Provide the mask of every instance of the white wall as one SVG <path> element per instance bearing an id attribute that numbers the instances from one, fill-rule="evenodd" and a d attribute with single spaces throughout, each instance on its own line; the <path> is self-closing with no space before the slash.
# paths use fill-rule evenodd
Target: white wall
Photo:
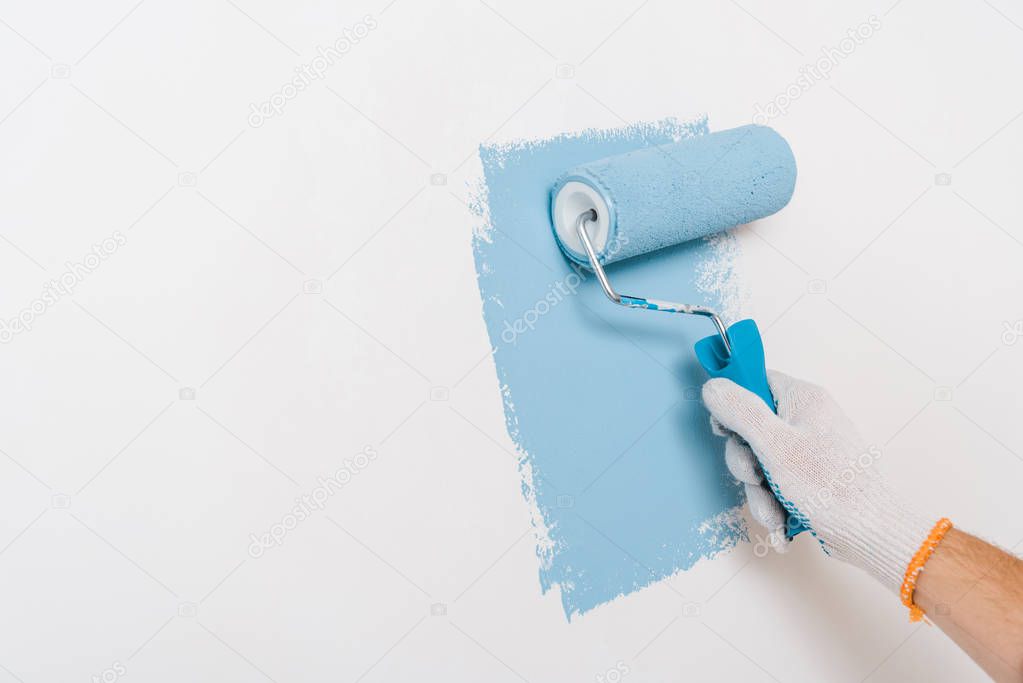
<path id="1" fill-rule="evenodd" d="M 871 2 L 838 8 L 810 2 L 565 2 L 303 3 L 126 1 L 101 4 L 5 3 L 0 9 L 0 317 L 13 319 L 105 237 L 123 241 L 67 294 L 37 305 L 31 330 L 12 332 L 0 349 L 0 603 L 0 679 L 279 680 L 615 680 L 612 668 L 628 667 L 624 680 L 982 680 L 982 674 L 934 628 L 908 624 L 904 608 L 865 577 L 824 557 L 807 537 L 790 556 L 755 558 L 749 546 L 566 624 L 556 595 L 540 596 L 532 538 L 487 342 L 471 258 L 468 188 L 479 181 L 478 143 L 707 112 L 713 130 L 742 124 L 871 14 L 881 26 L 770 122 L 791 141 L 801 171 L 796 196 L 785 212 L 740 233 L 752 312 L 765 328 L 770 365 L 829 386 L 884 456 L 882 467 L 922 509 L 1012 548 L 1021 543 L 1023 343 L 1004 331 L 1023 319 L 1018 155 L 1023 137 L 1023 13 L 1003 0 Z M 257 558 L 246 550 L 324 476 L 369 445 L 375 455 L 327 504 Z M 250 104 L 267 100 L 325 47 L 362 21 L 370 33 L 258 128 L 249 124 Z"/>

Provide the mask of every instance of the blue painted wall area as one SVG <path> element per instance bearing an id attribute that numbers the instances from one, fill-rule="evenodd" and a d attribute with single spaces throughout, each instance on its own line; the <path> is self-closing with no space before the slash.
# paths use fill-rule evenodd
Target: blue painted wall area
<path id="1" fill-rule="evenodd" d="M 723 464 L 723 441 L 712 435 L 698 389 L 707 378 L 693 356 L 692 343 L 714 331 L 706 319 L 620 308 L 607 300 L 589 273 L 574 269 L 557 248 L 549 221 L 549 189 L 560 174 L 577 164 L 706 132 L 706 121 L 684 124 L 672 120 L 507 145 L 481 147 L 485 186 L 479 204 L 487 224 L 473 240 L 478 280 L 504 402 L 508 431 L 520 451 L 524 493 L 538 510 L 540 578 L 544 592 L 558 586 L 568 618 L 694 565 L 697 561 L 733 546 L 747 534 L 737 511 L 743 498 Z M 619 291 L 721 308 L 716 295 L 697 288 L 697 274 L 716 251 L 706 239 L 631 259 L 608 268 Z"/>

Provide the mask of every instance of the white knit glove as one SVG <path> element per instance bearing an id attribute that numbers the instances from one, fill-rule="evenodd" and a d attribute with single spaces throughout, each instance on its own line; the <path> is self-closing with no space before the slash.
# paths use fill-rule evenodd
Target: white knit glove
<path id="1" fill-rule="evenodd" d="M 745 485 L 752 516 L 767 528 L 776 548 L 783 551 L 786 513 L 773 495 L 761 472 L 765 469 L 782 496 L 794 506 L 829 554 L 864 569 L 894 591 L 899 592 L 907 566 L 937 520 L 929 521 L 906 508 L 876 469 L 881 450 L 864 442 L 846 416 L 824 389 L 770 370 L 767 377 L 779 411 L 776 416 L 759 397 L 727 379 L 710 379 L 703 388 L 703 399 L 711 414 L 715 432 L 728 437 L 724 456 L 730 472 Z"/>

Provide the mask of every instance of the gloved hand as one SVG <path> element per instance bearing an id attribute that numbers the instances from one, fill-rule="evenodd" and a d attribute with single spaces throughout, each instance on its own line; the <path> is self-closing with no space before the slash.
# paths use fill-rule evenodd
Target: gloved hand
<path id="1" fill-rule="evenodd" d="M 867 445 L 825 389 L 769 370 L 768 381 L 779 411 L 776 416 L 759 397 L 727 379 L 710 379 L 703 388 L 703 400 L 711 413 L 715 432 L 728 437 L 724 454 L 729 471 L 745 486 L 752 516 L 769 530 L 773 545 L 782 551 L 787 545 L 784 535 L 787 514 L 771 492 L 762 473 L 765 469 L 781 494 L 799 510 L 827 553 L 864 569 L 894 591 L 900 590 L 907 566 L 935 522 L 919 516 L 904 505 L 877 470 L 876 461 L 882 455 L 879 448 Z"/>

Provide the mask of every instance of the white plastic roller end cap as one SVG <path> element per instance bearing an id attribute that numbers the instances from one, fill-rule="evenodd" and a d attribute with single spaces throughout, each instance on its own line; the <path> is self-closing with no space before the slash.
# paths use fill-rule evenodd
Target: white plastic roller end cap
<path id="1" fill-rule="evenodd" d="M 608 243 L 610 210 L 603 196 L 593 187 L 582 182 L 569 181 L 562 186 L 554 197 L 552 215 L 556 232 L 563 248 L 570 252 L 572 256 L 584 263 L 588 262 L 584 246 L 576 231 L 579 215 L 591 210 L 597 213 L 597 222 L 588 222 L 587 228 L 593 248 L 599 256 L 603 253 Z"/>

